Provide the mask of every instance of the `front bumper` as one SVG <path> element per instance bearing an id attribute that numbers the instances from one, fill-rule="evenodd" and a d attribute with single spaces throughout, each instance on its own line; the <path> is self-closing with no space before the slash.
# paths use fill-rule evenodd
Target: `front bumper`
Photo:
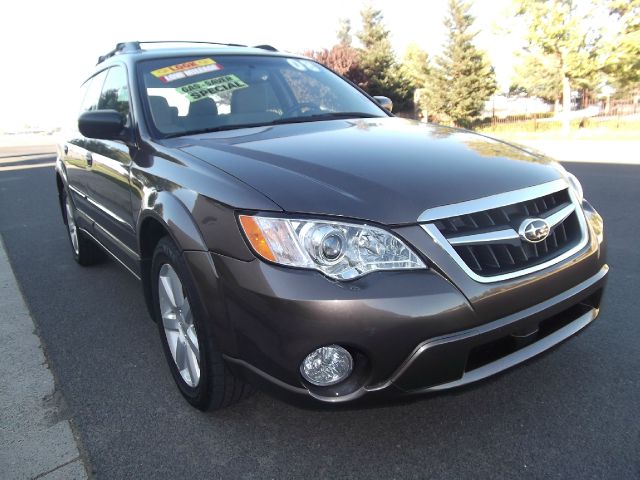
<path id="1" fill-rule="evenodd" d="M 591 231 L 587 246 L 571 258 L 554 266 L 520 278 L 488 284 L 473 282 L 416 226 L 395 230 L 429 258 L 432 268 L 423 271 L 377 272 L 351 282 L 333 282 L 317 272 L 279 267 L 256 260 L 244 261 L 213 253 L 184 252 L 213 326 L 213 334 L 228 363 L 236 372 L 294 398 L 311 399 L 325 403 L 349 402 L 366 397 L 400 396 L 457 387 L 502 371 L 550 348 L 586 327 L 597 316 L 608 270 L 604 257 L 604 243 Z M 355 361 L 354 373 L 345 381 L 332 387 L 316 387 L 305 382 L 299 372 L 299 365 L 307 355 L 318 347 L 337 343 L 350 351 Z M 585 211 L 589 225 L 591 212 Z"/>
<path id="2" fill-rule="evenodd" d="M 401 396 L 456 388 L 489 377 L 523 362 L 551 348 L 572 336 L 590 324 L 598 315 L 602 293 L 609 267 L 604 266 L 598 274 L 560 295 L 526 310 L 475 328 L 433 338 L 420 343 L 389 378 L 379 383 L 363 385 L 353 388 L 356 384 L 347 382 L 349 389 L 345 390 L 343 385 L 322 388 L 309 385 L 298 386 L 289 384 L 242 360 L 226 356 L 229 363 L 243 370 L 252 378 L 260 380 L 299 397 L 310 397 L 321 402 L 332 403 L 350 402 L 366 396 L 375 397 Z"/>

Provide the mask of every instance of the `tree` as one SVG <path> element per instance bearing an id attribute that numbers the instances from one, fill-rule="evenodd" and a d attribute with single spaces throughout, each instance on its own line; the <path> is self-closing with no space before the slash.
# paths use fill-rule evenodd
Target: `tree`
<path id="1" fill-rule="evenodd" d="M 389 36 L 389 32 L 384 26 L 382 12 L 369 4 L 361 11 L 362 23 L 362 30 L 356 34 L 363 47 L 359 50 L 360 64 L 368 80 L 367 91 L 373 95 L 388 95 L 396 105 L 401 109 L 407 106 L 409 93 L 400 76 Z"/>
<path id="2" fill-rule="evenodd" d="M 620 26 L 607 50 L 611 53 L 605 61 L 604 71 L 611 76 L 615 85 L 620 91 L 632 86 L 636 86 L 640 81 L 640 0 L 608 0 L 606 5 L 610 15 Z"/>
<path id="3" fill-rule="evenodd" d="M 558 105 L 562 95 L 562 78 L 557 58 L 546 55 L 536 55 L 528 53 L 524 57 L 522 63 L 515 66 L 515 73 L 512 86 L 510 90 L 516 90 L 521 89 L 529 95 L 539 97 L 547 101 Z"/>
<path id="4" fill-rule="evenodd" d="M 340 46 L 350 47 L 352 44 L 351 23 L 348 18 L 341 18 L 339 21 L 339 27 L 337 31 L 337 35 L 338 41 Z"/>
<path id="5" fill-rule="evenodd" d="M 593 21 L 594 13 L 594 4 L 580 3 L 574 0 L 515 0 L 518 15 L 524 19 L 527 30 L 528 52 L 533 55 L 550 57 L 556 64 L 561 78 L 563 107 L 563 132 L 568 133 L 569 129 L 571 98 L 571 90 L 590 82 L 601 68 L 598 49 L 601 32 L 599 28 L 593 28 L 597 23 Z"/>
<path id="6" fill-rule="evenodd" d="M 444 21 L 448 36 L 443 53 L 437 57 L 431 84 L 428 88 L 426 103 L 430 114 L 434 114 L 441 120 L 447 121 L 463 127 L 471 127 L 480 117 L 485 102 L 496 91 L 497 85 L 494 71 L 485 54 L 474 45 L 473 40 L 477 33 L 471 30 L 475 18 L 469 13 L 470 5 L 466 0 L 449 0 L 448 13 Z"/>
<path id="7" fill-rule="evenodd" d="M 334 46 L 330 49 L 326 49 L 318 51 L 312 51 L 304 52 L 304 55 L 310 57 L 332 69 L 337 73 L 345 77 L 360 87 L 365 89 L 367 88 L 368 80 L 360 64 L 359 55 L 358 51 L 354 48 L 349 46 L 340 44 Z"/>
<path id="8" fill-rule="evenodd" d="M 426 110 L 427 107 L 424 101 L 426 90 L 430 80 L 430 75 L 429 54 L 415 43 L 411 43 L 407 48 L 400 69 L 400 75 L 413 99 L 414 106 L 419 110 Z"/>
<path id="9" fill-rule="evenodd" d="M 408 81 L 413 88 L 422 88 L 426 86 L 429 80 L 430 71 L 429 62 L 429 56 L 427 52 L 414 43 L 412 43 L 407 48 L 400 68 L 402 78 Z"/>

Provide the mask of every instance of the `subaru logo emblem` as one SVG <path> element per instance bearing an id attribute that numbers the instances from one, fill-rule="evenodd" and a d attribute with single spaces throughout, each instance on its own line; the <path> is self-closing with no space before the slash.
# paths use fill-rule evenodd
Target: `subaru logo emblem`
<path id="1" fill-rule="evenodd" d="M 542 241 L 547 238 L 550 232 L 550 228 L 547 222 L 542 219 L 526 219 L 521 225 L 519 229 L 519 234 L 522 239 L 530 243 L 537 243 Z"/>

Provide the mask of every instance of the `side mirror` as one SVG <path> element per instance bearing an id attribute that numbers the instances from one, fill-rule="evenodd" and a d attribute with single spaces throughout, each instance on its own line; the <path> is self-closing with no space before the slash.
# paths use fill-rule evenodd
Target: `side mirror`
<path id="1" fill-rule="evenodd" d="M 78 120 L 78 127 L 81 134 L 86 137 L 90 138 L 110 140 L 119 139 L 123 130 L 125 121 L 121 114 L 114 110 L 95 110 L 82 113 Z"/>
<path id="2" fill-rule="evenodd" d="M 393 103 L 391 99 L 387 97 L 383 96 L 374 96 L 373 98 L 375 99 L 378 104 L 390 112 L 392 112 L 393 108 Z"/>

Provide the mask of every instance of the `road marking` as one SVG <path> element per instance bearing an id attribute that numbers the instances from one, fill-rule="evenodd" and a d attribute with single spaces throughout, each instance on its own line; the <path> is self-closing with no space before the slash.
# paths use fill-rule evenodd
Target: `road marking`
<path id="1" fill-rule="evenodd" d="M 55 162 L 47 162 L 49 163 L 35 164 L 19 165 L 15 165 L 0 167 L 0 172 L 5 171 L 12 171 L 30 169 L 36 168 L 51 167 L 55 167 Z"/>
<path id="2" fill-rule="evenodd" d="M 43 157 L 56 156 L 55 152 L 37 152 L 35 153 L 20 153 L 5 155 L 0 155 L 0 159 L 9 159 L 13 158 L 30 157 L 36 157 L 40 156 Z"/>
<path id="3" fill-rule="evenodd" d="M 55 153 L 38 153 L 36 154 L 26 154 L 6 156 L 0 156 L 0 164 L 20 163 L 21 162 L 38 161 L 57 157 Z"/>

